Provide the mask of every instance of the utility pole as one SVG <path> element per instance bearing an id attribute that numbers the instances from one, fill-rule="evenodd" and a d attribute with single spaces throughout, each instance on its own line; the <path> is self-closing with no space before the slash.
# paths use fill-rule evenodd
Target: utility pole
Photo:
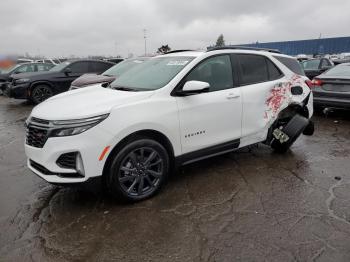
<path id="1" fill-rule="evenodd" d="M 147 54 L 147 42 L 146 29 L 143 29 L 144 37 L 144 51 L 146 57 Z"/>

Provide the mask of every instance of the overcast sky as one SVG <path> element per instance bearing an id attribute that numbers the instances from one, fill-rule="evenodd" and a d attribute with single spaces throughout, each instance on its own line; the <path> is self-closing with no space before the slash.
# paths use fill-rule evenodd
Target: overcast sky
<path id="1" fill-rule="evenodd" d="M 147 49 L 149 53 L 155 52 L 157 48 L 163 44 L 168 44 L 173 49 L 192 49 L 203 48 L 215 42 L 219 34 L 223 33 L 226 43 L 237 44 L 259 42 L 316 38 L 322 33 L 322 37 L 350 36 L 350 0 L 296 0 L 290 1 L 278 0 L 272 1 L 248 0 L 138 0 L 0 0 L 0 54 L 15 53 L 19 54 L 27 52 L 33 55 L 41 54 L 51 57 L 74 55 L 78 56 L 95 55 L 112 55 L 119 54 L 126 57 L 129 52 L 135 55 L 142 55 L 144 51 L 143 29 L 147 29 Z"/>

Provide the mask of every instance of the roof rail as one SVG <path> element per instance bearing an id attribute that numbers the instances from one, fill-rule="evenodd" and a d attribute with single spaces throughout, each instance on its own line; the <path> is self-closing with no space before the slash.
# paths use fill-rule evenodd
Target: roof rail
<path id="1" fill-rule="evenodd" d="M 182 49 L 178 50 L 174 50 L 164 53 L 164 55 L 167 54 L 175 53 L 189 51 L 195 51 L 193 50 L 186 49 L 180 50 Z"/>
<path id="2" fill-rule="evenodd" d="M 207 52 L 218 50 L 233 49 L 249 50 L 258 51 L 264 51 L 274 53 L 281 53 L 280 51 L 276 49 L 260 48 L 253 47 L 241 46 L 226 46 L 222 47 L 216 47 L 208 48 Z"/>

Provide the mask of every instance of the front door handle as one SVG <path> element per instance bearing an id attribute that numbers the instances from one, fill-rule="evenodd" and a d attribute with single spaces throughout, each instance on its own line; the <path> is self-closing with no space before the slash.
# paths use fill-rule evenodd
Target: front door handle
<path id="1" fill-rule="evenodd" d="M 228 94 L 227 99 L 235 99 L 240 97 L 240 95 L 236 94 Z"/>

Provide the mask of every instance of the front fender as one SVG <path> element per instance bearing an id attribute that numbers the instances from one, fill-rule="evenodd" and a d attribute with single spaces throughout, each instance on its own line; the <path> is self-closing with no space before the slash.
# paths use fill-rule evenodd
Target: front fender
<path id="1" fill-rule="evenodd" d="M 108 145 L 113 148 L 126 137 L 138 131 L 149 130 L 157 131 L 167 137 L 173 148 L 175 157 L 176 156 L 181 154 L 181 146 L 179 125 L 177 104 L 175 99 L 171 97 L 158 100 L 153 98 L 152 101 L 145 100 L 113 109 L 108 118 L 102 122 L 103 126 L 101 126 L 105 131 L 110 133 L 113 137 Z"/>

